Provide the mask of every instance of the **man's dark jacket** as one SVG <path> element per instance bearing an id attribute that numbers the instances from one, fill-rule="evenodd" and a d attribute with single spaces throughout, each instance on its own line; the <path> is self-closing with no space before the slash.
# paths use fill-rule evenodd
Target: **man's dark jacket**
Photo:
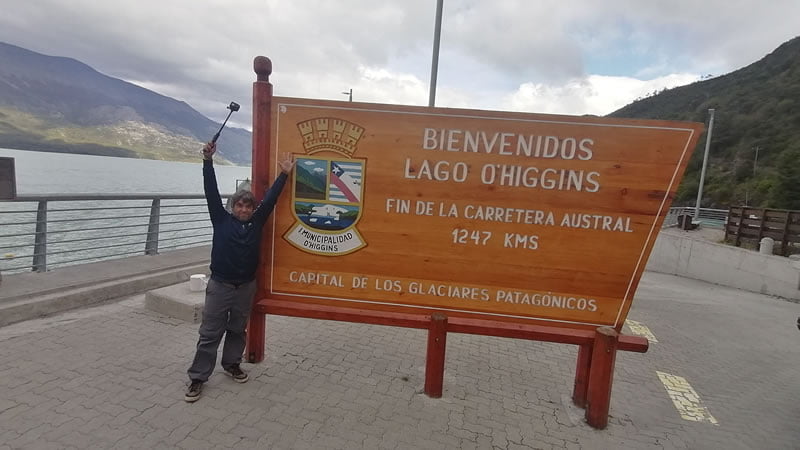
<path id="1" fill-rule="evenodd" d="M 210 217 L 213 227 L 213 235 L 210 270 L 212 280 L 239 285 L 254 279 L 259 260 L 261 232 L 266 220 L 273 209 L 287 179 L 287 173 L 281 173 L 265 194 L 263 199 L 254 212 L 250 220 L 243 222 L 224 209 L 218 188 L 212 160 L 203 160 L 204 189 Z"/>

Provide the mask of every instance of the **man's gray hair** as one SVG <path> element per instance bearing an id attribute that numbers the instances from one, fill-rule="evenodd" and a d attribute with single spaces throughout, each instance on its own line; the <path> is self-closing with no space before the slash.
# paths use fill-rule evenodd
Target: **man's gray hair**
<path id="1" fill-rule="evenodd" d="M 238 190 L 231 198 L 231 207 L 240 201 L 246 204 L 249 204 L 255 208 L 256 204 L 254 196 L 251 191 L 245 190 Z"/>

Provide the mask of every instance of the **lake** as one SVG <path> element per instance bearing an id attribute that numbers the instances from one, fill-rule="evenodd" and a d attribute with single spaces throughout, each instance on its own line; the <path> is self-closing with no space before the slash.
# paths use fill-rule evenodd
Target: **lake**
<path id="1" fill-rule="evenodd" d="M 17 196 L 59 194 L 203 194 L 202 163 L 199 153 L 197 163 L 150 160 L 0 149 L 0 157 L 14 157 Z M 143 253 L 151 200 L 128 200 L 124 201 L 49 201 L 47 207 L 47 269 Z M 30 270 L 35 249 L 34 244 L 37 202 L 0 202 L 0 272 L 9 273 Z M 205 200 L 201 199 L 162 200 L 160 204 L 159 251 L 210 243 L 211 231 Z M 216 165 L 215 169 L 220 191 L 223 195 L 234 193 L 238 180 L 250 179 L 251 167 Z"/>
<path id="2" fill-rule="evenodd" d="M 3 149 L 0 148 L 0 157 L 11 157 L 15 159 L 15 167 L 17 187 L 17 195 L 50 194 L 55 193 L 86 194 L 104 193 L 111 194 L 151 193 L 184 194 L 203 194 L 201 157 L 198 149 L 198 163 L 192 163 L 70 154 Z M 249 179 L 251 175 L 251 167 L 214 165 L 221 194 L 234 193 L 236 186 L 236 180 Z"/>

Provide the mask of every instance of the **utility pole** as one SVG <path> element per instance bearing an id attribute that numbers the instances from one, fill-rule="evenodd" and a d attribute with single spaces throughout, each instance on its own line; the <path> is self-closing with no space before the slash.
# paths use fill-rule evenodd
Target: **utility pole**
<path id="1" fill-rule="evenodd" d="M 753 175 L 755 178 L 756 174 L 757 164 L 758 155 L 760 147 L 756 145 L 755 149 L 755 153 L 754 166 Z"/>
<path id="2" fill-rule="evenodd" d="M 709 124 L 704 154 L 698 191 L 696 202 L 694 217 L 695 220 L 699 220 L 699 214 L 700 206 L 704 184 L 704 182 L 710 145 L 713 128 L 715 109 L 712 108 L 708 110 L 710 114 Z"/>
<path id="3" fill-rule="evenodd" d="M 349 90 L 350 91 L 345 91 L 341 93 L 344 95 L 349 95 L 349 102 L 352 102 L 352 93 L 353 91 L 351 87 Z"/>
<path id="4" fill-rule="evenodd" d="M 756 175 L 757 165 L 758 154 L 760 147 L 756 145 L 755 150 L 754 166 L 753 171 L 753 179 L 755 180 Z M 749 186 L 748 189 L 746 189 L 745 196 L 745 206 L 749 205 Z"/>
<path id="5" fill-rule="evenodd" d="M 440 45 L 441 27 L 443 4 L 443 0 L 437 0 L 437 5 L 433 49 L 431 73 L 431 78 L 429 92 L 429 107 L 433 107 L 435 103 L 436 90 L 438 70 L 439 49 Z"/>

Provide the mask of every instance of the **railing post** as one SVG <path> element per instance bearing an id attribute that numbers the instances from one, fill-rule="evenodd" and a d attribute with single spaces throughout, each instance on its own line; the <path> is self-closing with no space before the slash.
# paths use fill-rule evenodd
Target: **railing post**
<path id="1" fill-rule="evenodd" d="M 47 272 L 47 200 L 42 200 L 38 202 L 34 247 L 32 266 L 32 270 L 36 272 Z"/>
<path id="2" fill-rule="evenodd" d="M 158 247 L 160 212 L 160 198 L 153 198 L 151 206 L 150 215 L 146 240 L 145 245 L 145 255 L 154 255 L 158 254 Z"/>

